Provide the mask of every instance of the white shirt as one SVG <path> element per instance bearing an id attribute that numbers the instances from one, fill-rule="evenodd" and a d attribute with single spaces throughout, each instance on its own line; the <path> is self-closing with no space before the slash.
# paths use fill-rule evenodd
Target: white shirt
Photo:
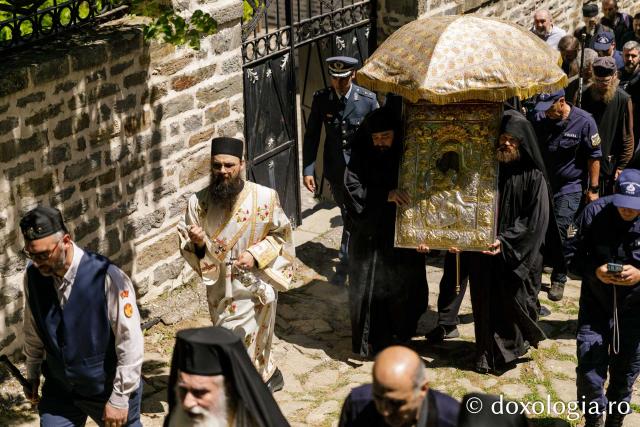
<path id="1" fill-rule="evenodd" d="M 114 265 L 110 263 L 105 280 L 105 294 L 107 301 L 108 316 L 115 338 L 115 348 L 117 359 L 117 364 L 112 393 L 108 401 L 112 406 L 120 408 L 128 408 L 129 395 L 139 387 L 144 350 L 144 340 L 140 325 L 140 317 L 136 303 L 135 291 L 130 279 L 124 272 Z M 45 351 L 44 346 L 38 334 L 33 316 L 28 301 L 27 275 L 25 273 L 24 284 L 25 299 L 24 318 L 24 352 L 26 357 L 27 379 L 40 378 L 41 364 L 45 357 Z M 65 306 L 69 299 L 79 265 L 85 252 L 73 242 L 73 258 L 70 267 L 62 278 L 53 275 L 53 281 L 61 309 Z M 126 304 L 130 305 L 131 311 L 126 314 L 125 309 Z"/>
<path id="2" fill-rule="evenodd" d="M 530 28 L 532 29 L 530 30 L 544 41 L 550 46 L 558 50 L 558 44 L 561 38 L 565 36 L 566 32 L 562 29 L 554 25 L 553 25 L 551 30 L 549 34 L 545 37 L 541 37 L 536 31 L 535 33 L 535 27 Z"/>

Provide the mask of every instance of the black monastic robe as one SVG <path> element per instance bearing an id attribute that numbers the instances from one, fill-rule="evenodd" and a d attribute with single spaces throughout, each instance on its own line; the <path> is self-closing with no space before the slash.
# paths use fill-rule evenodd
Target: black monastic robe
<path id="1" fill-rule="evenodd" d="M 538 314 L 538 302 L 537 297 L 542 269 L 542 252 L 548 235 L 557 230 L 549 226 L 552 213 L 549 190 L 544 175 L 544 168 L 535 137 L 529 123 L 519 113 L 507 112 L 510 123 L 506 130 L 523 140 L 520 146 L 521 160 L 506 164 L 502 163 L 499 172 L 499 196 L 497 237 L 501 243 L 501 252 L 496 255 L 472 254 L 469 268 L 477 350 L 477 361 L 486 361 L 487 367 L 494 369 L 512 361 L 525 354 L 529 345 L 535 346 L 547 337 L 537 324 Z M 525 126 L 528 131 L 519 133 L 513 126 Z"/>
<path id="2" fill-rule="evenodd" d="M 428 298 L 425 257 L 413 249 L 394 248 L 394 239 L 396 204 L 387 201 L 389 192 L 397 188 L 398 175 L 402 146 L 402 141 L 397 132 L 393 145 L 387 152 L 379 152 L 373 147 L 370 134 L 362 131 L 352 152 L 352 157 L 345 174 L 345 184 L 348 196 L 345 204 L 354 226 L 350 237 L 349 258 L 349 298 L 352 332 L 352 352 L 365 356 L 371 356 L 390 345 L 405 342 L 415 334 L 418 320 L 427 308 Z"/>

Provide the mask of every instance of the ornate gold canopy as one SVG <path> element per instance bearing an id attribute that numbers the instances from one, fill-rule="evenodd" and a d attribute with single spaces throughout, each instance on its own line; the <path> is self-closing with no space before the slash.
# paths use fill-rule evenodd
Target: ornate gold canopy
<path id="1" fill-rule="evenodd" d="M 514 96 L 527 98 L 539 93 L 555 91 L 567 86 L 567 77 L 559 66 L 561 62 L 560 54 L 527 29 L 517 24 L 502 20 L 471 15 L 430 17 L 419 19 L 403 26 L 382 43 L 357 73 L 358 83 L 372 90 L 396 93 L 413 102 L 424 100 L 438 104 L 444 104 L 469 100 L 500 102 Z"/>

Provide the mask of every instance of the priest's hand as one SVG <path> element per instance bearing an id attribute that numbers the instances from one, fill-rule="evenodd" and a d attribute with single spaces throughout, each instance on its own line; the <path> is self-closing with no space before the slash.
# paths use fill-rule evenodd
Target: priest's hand
<path id="1" fill-rule="evenodd" d="M 191 224 L 187 229 L 189 238 L 193 243 L 196 247 L 201 248 L 205 245 L 205 235 L 204 231 L 200 226 Z"/>
<path id="2" fill-rule="evenodd" d="M 409 195 L 406 191 L 400 189 L 396 189 L 390 191 L 388 195 L 388 202 L 392 202 L 397 204 L 399 206 L 403 206 L 408 204 L 412 201 Z"/>
<path id="3" fill-rule="evenodd" d="M 105 427 L 119 427 L 123 426 L 126 422 L 128 417 L 128 408 L 118 408 L 111 405 L 108 402 L 105 406 L 102 419 L 104 422 Z"/>
<path id="4" fill-rule="evenodd" d="M 315 193 L 316 187 L 315 178 L 311 175 L 303 177 L 303 181 L 304 185 L 310 192 Z"/>
<path id="5" fill-rule="evenodd" d="M 494 243 L 490 245 L 489 246 L 489 250 L 485 251 L 482 251 L 482 254 L 489 255 L 496 255 L 500 253 L 501 251 L 501 243 L 499 239 L 496 239 Z"/>
<path id="6" fill-rule="evenodd" d="M 235 267 L 240 269 L 247 270 L 253 268 L 255 265 L 255 259 L 251 253 L 247 251 L 244 251 L 238 258 L 234 263 Z"/>
<path id="7" fill-rule="evenodd" d="M 587 189 L 586 196 L 586 202 L 589 203 L 598 200 L 599 196 L 600 195 L 596 192 L 594 193 L 588 190 Z"/>
<path id="8" fill-rule="evenodd" d="M 417 252 L 422 253 L 427 253 L 431 250 L 430 249 L 426 244 L 421 244 L 416 248 Z"/>

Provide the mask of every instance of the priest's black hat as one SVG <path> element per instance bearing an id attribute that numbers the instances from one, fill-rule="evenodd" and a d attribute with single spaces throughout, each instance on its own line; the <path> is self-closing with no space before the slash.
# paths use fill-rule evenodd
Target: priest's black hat
<path id="1" fill-rule="evenodd" d="M 243 143 L 240 139 L 228 137 L 215 137 L 211 142 L 211 156 L 219 154 L 225 154 L 234 156 L 242 159 L 243 155 Z"/>
<path id="2" fill-rule="evenodd" d="M 20 227 L 25 240 L 31 241 L 41 239 L 60 231 L 67 233 L 66 227 L 63 221 L 62 214 L 58 209 L 44 206 L 38 206 L 25 214 L 20 221 Z"/>
<path id="3" fill-rule="evenodd" d="M 223 375 L 226 382 L 231 385 L 238 399 L 236 403 L 238 408 L 242 407 L 251 415 L 257 426 L 289 426 L 268 388 L 255 368 L 241 339 L 229 330 L 221 327 L 207 327 L 182 330 L 177 333 L 172 360 L 168 388 L 168 396 L 169 412 L 165 419 L 165 426 L 167 426 L 175 406 L 180 403 L 176 401 L 175 388 L 179 371 L 197 375 Z"/>
<path id="4" fill-rule="evenodd" d="M 594 3 L 589 3 L 591 4 L 587 4 L 583 5 L 582 10 L 583 17 L 594 17 L 598 15 L 599 11 L 598 5 Z"/>

